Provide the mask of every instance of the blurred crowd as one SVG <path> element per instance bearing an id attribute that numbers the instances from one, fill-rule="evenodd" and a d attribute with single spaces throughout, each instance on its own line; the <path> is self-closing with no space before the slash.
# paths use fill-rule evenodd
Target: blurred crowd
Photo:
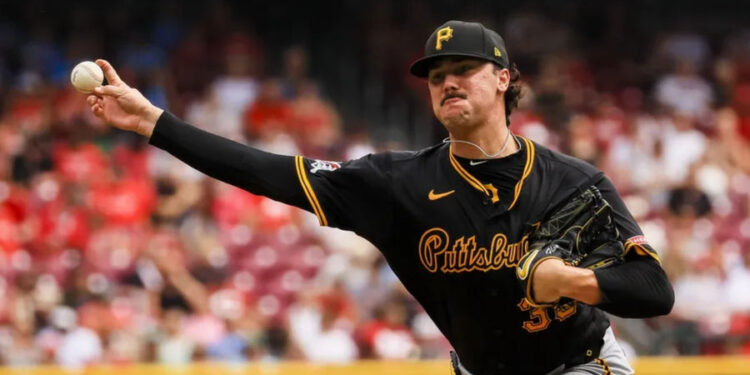
<path id="1" fill-rule="evenodd" d="M 202 129 L 272 152 L 342 161 L 392 147 L 423 147 L 445 136 L 432 117 L 424 82 L 405 75 L 409 61 L 420 54 L 425 38 L 436 24 L 462 16 L 480 20 L 500 31 L 523 76 L 524 97 L 512 116 L 511 131 L 593 163 L 610 176 L 662 261 L 676 291 L 676 304 L 670 316 L 644 320 L 613 319 L 616 331 L 630 355 L 750 353 L 750 111 L 750 30 L 727 27 L 718 32 L 695 31 L 689 17 L 664 18 L 659 32 L 639 36 L 640 48 L 628 39 L 624 18 L 633 10 L 620 2 L 603 7 L 605 23 L 578 23 L 598 18 L 577 8 L 587 1 L 572 1 L 563 12 L 549 14 L 542 1 L 519 7 L 495 20 L 492 1 L 448 15 L 430 9 L 427 1 L 414 1 L 400 7 L 394 2 L 367 2 L 353 18 L 362 24 L 345 36 L 347 23 L 333 23 L 308 43 L 284 42 L 315 31 L 315 27 L 284 34 L 262 28 L 270 22 L 234 9 L 239 4 L 215 2 L 186 15 L 179 2 L 165 2 L 154 9 L 115 3 L 105 16 L 82 7 L 58 8 L 43 2 L 17 6 L 0 19 L 0 363 L 8 365 L 158 362 L 176 364 L 199 360 L 268 361 L 291 359 L 342 363 L 360 358 L 405 359 L 446 357 L 450 347 L 430 319 L 404 290 L 374 246 L 348 232 L 318 227 L 315 216 L 210 179 L 147 143 L 147 139 L 111 129 L 90 114 L 83 96 L 68 85 L 69 69 L 79 61 L 106 56 L 124 79 L 153 101 Z M 356 40 L 335 64 L 329 61 L 331 51 L 315 49 L 340 32 L 342 41 Z M 281 15 L 288 7 L 280 6 L 257 13 Z M 315 26 L 314 21 L 289 13 L 304 26 Z M 407 14 L 423 14 L 424 18 L 408 19 Z"/>

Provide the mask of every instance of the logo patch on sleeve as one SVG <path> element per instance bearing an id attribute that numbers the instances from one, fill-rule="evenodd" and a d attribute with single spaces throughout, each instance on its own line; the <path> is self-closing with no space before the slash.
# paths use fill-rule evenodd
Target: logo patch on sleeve
<path id="1" fill-rule="evenodd" d="M 647 244 L 647 242 L 645 236 L 641 235 L 640 235 L 629 238 L 624 242 L 637 245 Z"/>
<path id="2" fill-rule="evenodd" d="M 311 163 L 312 168 L 309 173 L 315 173 L 320 170 L 327 171 L 333 171 L 341 167 L 340 163 L 336 162 L 319 160 L 315 160 Z"/>

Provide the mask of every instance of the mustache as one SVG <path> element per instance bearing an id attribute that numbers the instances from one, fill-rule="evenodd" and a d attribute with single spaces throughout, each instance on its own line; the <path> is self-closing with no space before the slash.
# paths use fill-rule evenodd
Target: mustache
<path id="1" fill-rule="evenodd" d="M 449 93 L 441 100 L 441 104 L 439 105 L 443 106 L 445 102 L 446 101 L 452 98 L 458 98 L 467 99 L 467 95 L 466 94 L 458 93 Z"/>

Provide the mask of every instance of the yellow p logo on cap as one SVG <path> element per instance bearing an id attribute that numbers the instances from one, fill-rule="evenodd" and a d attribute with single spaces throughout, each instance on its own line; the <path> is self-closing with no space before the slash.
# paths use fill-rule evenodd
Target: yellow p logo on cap
<path id="1" fill-rule="evenodd" d="M 453 34 L 453 29 L 447 26 L 438 30 L 437 34 L 435 50 L 441 50 L 442 48 L 442 42 L 447 41 L 452 38 Z"/>

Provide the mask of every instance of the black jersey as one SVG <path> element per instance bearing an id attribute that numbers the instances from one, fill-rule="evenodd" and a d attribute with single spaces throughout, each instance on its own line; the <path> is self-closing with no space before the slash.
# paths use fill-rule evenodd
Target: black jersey
<path id="1" fill-rule="evenodd" d="M 158 120 L 150 141 L 206 174 L 249 191 L 314 212 L 321 224 L 355 231 L 378 247 L 405 286 L 422 305 L 457 351 L 464 366 L 474 374 L 508 374 L 544 373 L 563 364 L 584 363 L 597 355 L 608 322 L 600 309 L 625 317 L 645 317 L 667 314 L 673 305 L 673 292 L 653 250 L 644 242 L 641 232 L 608 179 L 599 171 L 582 161 L 547 149 L 519 136 L 521 151 L 507 157 L 484 161 L 466 160 L 453 156 L 448 145 L 442 144 L 416 152 L 388 152 L 341 163 L 270 154 L 211 134 L 184 123 L 165 111 Z M 533 308 L 526 303 L 516 281 L 514 268 L 527 249 L 527 240 L 532 227 L 558 206 L 590 185 L 596 185 L 613 208 L 613 215 L 628 254 L 623 265 L 594 270 L 602 295 L 602 302 L 595 308 L 575 302 L 551 308 Z"/>
<path id="2" fill-rule="evenodd" d="M 596 308 L 575 302 L 553 308 L 531 308 L 517 284 L 514 268 L 528 249 L 528 238 L 534 224 L 540 222 L 548 212 L 591 185 L 596 185 L 612 206 L 622 240 L 633 254 L 657 257 L 651 248 L 643 242 L 641 231 L 621 201 L 610 181 L 594 167 L 582 161 L 542 147 L 520 136 L 521 151 L 502 159 L 475 161 L 455 157 L 446 143 L 416 152 L 391 152 L 371 155 L 341 164 L 296 157 L 297 174 L 320 224 L 355 231 L 379 248 L 398 277 L 424 308 L 456 350 L 464 366 L 474 374 L 519 373 L 544 373 L 564 363 L 589 361 L 595 358 L 609 323 L 603 312 Z"/>

